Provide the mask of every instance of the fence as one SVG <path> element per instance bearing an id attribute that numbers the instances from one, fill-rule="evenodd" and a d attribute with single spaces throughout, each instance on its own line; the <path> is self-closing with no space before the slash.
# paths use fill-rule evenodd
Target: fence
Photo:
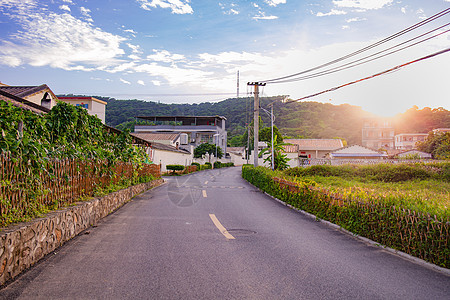
<path id="1" fill-rule="evenodd" d="M 149 175 L 160 177 L 160 165 L 153 165 L 143 164 L 140 169 L 129 163 L 118 162 L 112 166 L 108 166 L 106 162 L 101 161 L 61 160 L 50 161 L 41 168 L 31 167 L 31 162 L 26 163 L 16 161 L 3 154 L 0 158 L 0 225 L 4 226 L 8 222 L 7 218 L 12 218 L 16 221 L 27 216 L 32 216 L 34 211 L 40 207 L 50 207 L 57 208 L 69 204 L 83 197 L 93 196 L 95 189 L 104 188 L 111 184 L 116 184 L 125 179 L 137 179 Z"/>

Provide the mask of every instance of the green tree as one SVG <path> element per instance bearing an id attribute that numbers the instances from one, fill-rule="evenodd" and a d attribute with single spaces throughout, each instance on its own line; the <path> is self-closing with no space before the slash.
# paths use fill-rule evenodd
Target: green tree
<path id="1" fill-rule="evenodd" d="M 283 170 L 288 168 L 289 167 L 288 162 L 290 160 L 285 153 L 283 146 L 287 144 L 283 143 L 279 143 L 277 138 L 278 137 L 274 136 L 274 167 L 272 167 L 272 152 L 270 147 L 264 149 L 259 153 L 259 157 L 261 157 L 265 154 L 269 154 L 268 155 L 264 160 L 264 162 L 269 162 L 272 168 L 276 170 Z"/>
<path id="2" fill-rule="evenodd" d="M 211 155 L 216 155 L 217 152 L 217 158 L 221 158 L 223 157 L 223 153 L 222 149 L 218 146 L 212 144 L 206 143 L 202 143 L 204 144 L 201 144 L 194 149 L 194 158 L 200 158 L 204 155 L 208 153 L 210 156 L 211 158 Z"/>
<path id="3" fill-rule="evenodd" d="M 266 127 L 259 130 L 259 140 L 262 141 L 268 142 L 270 145 L 272 136 L 271 133 L 271 127 Z M 278 126 L 274 126 L 273 135 L 274 133 L 274 141 L 276 138 L 277 143 L 281 143 L 283 142 L 283 138 L 277 127 Z"/>
<path id="4" fill-rule="evenodd" d="M 450 159 L 450 132 L 442 132 L 434 134 L 433 132 L 430 132 L 426 140 L 422 142 L 418 143 L 417 148 L 421 151 L 427 152 L 432 154 L 434 158 L 439 159 Z"/>

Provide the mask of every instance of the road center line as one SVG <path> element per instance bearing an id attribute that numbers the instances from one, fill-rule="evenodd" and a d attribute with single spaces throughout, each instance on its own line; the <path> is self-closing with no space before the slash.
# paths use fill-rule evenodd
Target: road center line
<path id="1" fill-rule="evenodd" d="M 235 239 L 235 237 L 228 233 L 228 232 L 225 227 L 221 224 L 215 215 L 216 214 L 209 214 L 210 217 L 214 224 L 224 236 L 228 239 Z"/>
<path id="2" fill-rule="evenodd" d="M 202 190 L 203 197 L 206 198 L 207 196 L 206 190 Z"/>

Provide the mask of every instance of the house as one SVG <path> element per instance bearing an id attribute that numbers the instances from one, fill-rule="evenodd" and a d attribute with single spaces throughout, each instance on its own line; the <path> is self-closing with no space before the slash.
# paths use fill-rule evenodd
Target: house
<path id="1" fill-rule="evenodd" d="M 105 125 L 106 108 L 107 102 L 98 99 L 93 97 L 75 96 L 72 97 L 68 96 L 59 96 L 58 99 L 69 104 L 87 109 L 87 112 L 91 115 L 97 116 Z"/>
<path id="2" fill-rule="evenodd" d="M 420 133 L 402 133 L 404 134 L 399 134 L 395 135 L 395 149 L 406 150 L 410 150 L 416 148 L 416 143 L 419 142 L 423 142 L 427 138 L 428 134 Z"/>
<path id="3" fill-rule="evenodd" d="M 441 133 L 450 132 L 450 128 L 438 128 L 431 131 L 435 134 L 438 133 Z"/>
<path id="4" fill-rule="evenodd" d="M 15 106 L 18 107 L 22 108 L 22 109 L 31 111 L 37 114 L 44 114 L 49 112 L 50 110 L 44 107 L 29 101 L 8 93 L 0 89 L 0 100 L 3 101 L 10 103 Z"/>
<path id="5" fill-rule="evenodd" d="M 174 147 L 180 146 L 179 145 L 181 141 L 181 133 L 131 133 L 131 135 L 141 138 L 147 141 L 169 145 L 170 145 Z"/>
<path id="6" fill-rule="evenodd" d="M 289 147 L 285 146 L 285 151 L 288 153 L 298 153 L 297 157 L 303 159 L 315 159 L 324 158 L 330 152 L 343 147 L 342 140 L 338 139 L 284 139 L 284 143 L 289 144 L 296 147 Z"/>
<path id="7" fill-rule="evenodd" d="M 382 148 L 387 149 L 394 149 L 394 128 L 391 119 L 375 118 L 365 118 L 363 122 L 362 133 L 362 146 L 367 147 L 373 149 L 378 149 Z"/>
<path id="8" fill-rule="evenodd" d="M 387 154 L 379 152 L 369 148 L 363 146 L 357 145 L 351 145 L 353 146 L 344 147 L 336 150 L 330 153 L 329 156 L 332 160 L 344 160 L 361 159 L 366 160 L 368 159 L 373 160 L 380 160 L 386 158 Z"/>
<path id="9" fill-rule="evenodd" d="M 413 149 L 414 150 L 409 150 L 401 152 L 396 155 L 395 154 L 395 158 L 405 159 L 412 158 L 427 159 L 431 159 L 432 157 L 433 156 L 429 153 L 428 153 Z"/>
<path id="10" fill-rule="evenodd" d="M 146 142 L 148 146 L 146 152 L 148 156 L 148 162 L 162 165 L 161 166 L 161 172 L 166 172 L 167 170 L 166 166 L 175 164 L 180 165 L 187 166 L 192 164 L 193 160 L 193 153 L 190 152 L 172 145 L 155 142 L 152 140 L 147 140 L 143 134 L 142 137 L 139 137 L 134 134 L 132 134 L 133 137 Z"/>
<path id="11" fill-rule="evenodd" d="M 194 148 L 203 143 L 208 143 L 218 145 L 226 154 L 227 150 L 227 133 L 225 129 L 225 124 L 226 118 L 222 116 L 138 116 L 138 118 L 152 122 L 155 125 L 135 125 L 134 132 L 138 134 L 145 133 L 182 133 L 179 148 L 185 149 Z"/>
<path id="12" fill-rule="evenodd" d="M 43 107 L 47 109 L 51 109 L 54 105 L 55 106 L 58 99 L 51 89 L 45 84 L 38 86 L 11 86 L 4 84 L 0 84 L 0 90 L 9 94 L 23 99 Z"/>

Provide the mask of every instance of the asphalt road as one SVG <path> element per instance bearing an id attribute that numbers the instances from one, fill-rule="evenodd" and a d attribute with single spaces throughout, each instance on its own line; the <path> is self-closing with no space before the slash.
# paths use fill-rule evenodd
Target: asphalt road
<path id="1" fill-rule="evenodd" d="M 434 270 L 387 252 L 379 247 L 368 245 L 350 236 L 309 218 L 275 201 L 244 181 L 240 176 L 240 167 L 199 172 L 187 176 L 167 178 L 168 183 L 137 197 L 93 228 L 75 238 L 0 291 L 0 298 L 5 299 L 377 299 L 450 299 L 450 277 Z"/>

